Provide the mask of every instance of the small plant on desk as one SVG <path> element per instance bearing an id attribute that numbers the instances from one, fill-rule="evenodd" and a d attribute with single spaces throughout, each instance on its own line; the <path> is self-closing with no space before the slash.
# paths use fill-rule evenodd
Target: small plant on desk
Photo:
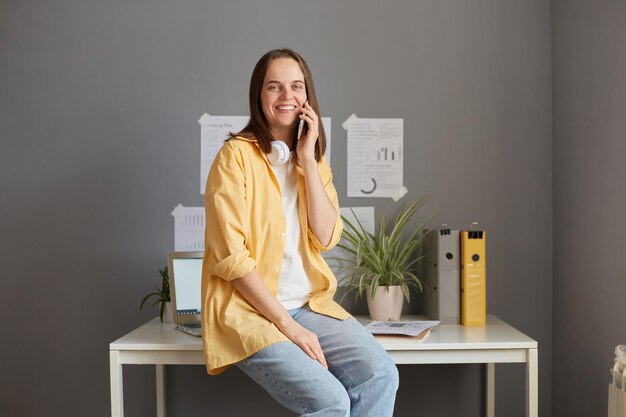
<path id="1" fill-rule="evenodd" d="M 425 196 L 410 204 L 402 206 L 393 221 L 389 224 L 386 215 L 378 219 L 379 233 L 375 234 L 368 232 L 354 213 L 355 223 L 342 216 L 345 225 L 342 242 L 336 245 L 344 250 L 346 255 L 326 258 L 334 262 L 333 266 L 338 272 L 339 289 L 343 292 L 340 301 L 350 292 L 355 292 L 355 299 L 366 293 L 371 317 L 375 320 L 399 320 L 403 303 L 403 296 L 410 303 L 410 286 L 422 292 L 422 284 L 415 271 L 416 265 L 423 256 L 421 252 L 425 241 L 425 226 L 429 219 L 418 225 L 408 224 L 413 217 L 426 202 Z M 404 232 L 409 233 L 405 239 Z"/>
<path id="2" fill-rule="evenodd" d="M 162 278 L 162 282 L 161 289 L 155 286 L 156 291 L 150 293 L 145 296 L 142 301 L 140 305 L 141 310 L 145 302 L 149 299 L 153 297 L 158 298 L 153 302 L 152 307 L 160 303 L 160 316 L 161 322 L 163 322 L 165 309 L 167 304 L 171 300 L 170 296 L 169 279 L 168 268 L 166 265 L 164 268 L 159 270 L 159 272 Z"/>

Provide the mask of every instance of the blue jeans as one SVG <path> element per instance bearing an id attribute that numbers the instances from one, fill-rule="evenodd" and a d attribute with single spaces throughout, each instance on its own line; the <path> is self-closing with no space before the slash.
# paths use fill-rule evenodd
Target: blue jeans
<path id="1" fill-rule="evenodd" d="M 277 401 L 300 416 L 321 417 L 341 416 L 364 417 L 392 417 L 395 397 L 399 382 L 398 370 L 388 354 L 374 338 L 356 319 L 352 318 L 343 321 L 313 312 L 306 304 L 300 308 L 289 310 L 290 315 L 300 324 L 317 335 L 328 365 L 328 370 L 304 353 L 300 347 L 291 342 L 281 342 L 269 346 L 236 364 L 242 370 L 269 393 Z"/>

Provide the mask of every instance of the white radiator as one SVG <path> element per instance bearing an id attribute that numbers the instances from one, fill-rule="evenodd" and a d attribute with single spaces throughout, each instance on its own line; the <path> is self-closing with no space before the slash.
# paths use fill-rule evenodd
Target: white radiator
<path id="1" fill-rule="evenodd" d="M 611 376 L 611 382 L 608 388 L 608 417 L 626 417 L 626 345 L 618 345 L 615 350 L 615 359 L 613 368 L 610 370 Z"/>

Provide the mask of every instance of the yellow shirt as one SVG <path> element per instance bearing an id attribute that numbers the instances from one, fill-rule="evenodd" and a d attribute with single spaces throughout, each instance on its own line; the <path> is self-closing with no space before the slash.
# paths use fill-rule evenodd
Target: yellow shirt
<path id="1" fill-rule="evenodd" d="M 226 142 L 216 156 L 208 176 L 205 198 L 206 219 L 205 246 L 202 281 L 202 330 L 205 360 L 208 373 L 216 376 L 231 365 L 274 343 L 289 340 L 274 324 L 259 312 L 237 291 L 230 281 L 241 277 L 256 268 L 269 290 L 276 295 L 284 249 L 286 224 L 283 212 L 280 188 L 265 154 L 254 140 L 237 136 Z M 335 246 L 340 239 L 343 228 L 341 218 L 338 214 L 329 245 L 323 246 L 308 227 L 304 170 L 297 165 L 298 208 L 303 244 L 303 265 L 315 288 L 324 288 L 312 294 L 308 305 L 316 312 L 343 320 L 351 316 L 333 298 L 337 285 L 336 279 L 320 253 Z M 338 213 L 338 200 L 329 164 L 323 157 L 318 164 L 319 173 L 328 196 Z"/>

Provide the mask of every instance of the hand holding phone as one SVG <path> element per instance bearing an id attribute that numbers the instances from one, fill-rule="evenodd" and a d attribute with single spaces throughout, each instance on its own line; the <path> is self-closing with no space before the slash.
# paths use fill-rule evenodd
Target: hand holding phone
<path id="1" fill-rule="evenodd" d="M 296 140 L 296 150 L 299 163 L 302 164 L 316 163 L 318 162 L 315 158 L 319 135 L 319 117 L 311 105 L 307 102 L 302 107 L 300 117 L 299 129 L 297 133 L 298 137 Z"/>

